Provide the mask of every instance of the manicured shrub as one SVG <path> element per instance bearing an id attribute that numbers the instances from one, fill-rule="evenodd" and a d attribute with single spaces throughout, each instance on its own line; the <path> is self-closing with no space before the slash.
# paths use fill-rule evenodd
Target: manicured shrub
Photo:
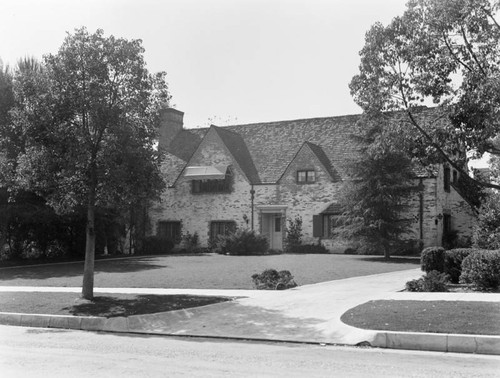
<path id="1" fill-rule="evenodd" d="M 296 287 L 297 285 L 293 279 L 293 277 L 288 270 L 283 270 L 279 272 L 274 269 L 268 269 L 259 274 L 255 274 L 251 276 L 252 279 L 256 288 L 260 290 L 284 290 L 290 288 Z"/>
<path id="2" fill-rule="evenodd" d="M 252 230 L 240 229 L 235 232 L 228 235 L 220 235 L 212 244 L 212 251 L 216 253 L 234 255 L 261 255 L 266 253 L 268 249 L 268 242 L 265 236 L 257 234 Z"/>
<path id="3" fill-rule="evenodd" d="M 462 263 L 465 258 L 470 254 L 478 250 L 477 249 L 469 248 L 458 248 L 445 251 L 444 264 L 444 273 L 448 274 L 451 282 L 457 284 L 462 271 Z"/>
<path id="4" fill-rule="evenodd" d="M 179 253 L 187 253 L 192 254 L 201 253 L 204 251 L 203 250 L 200 246 L 198 233 L 196 232 L 192 234 L 188 232 L 184 234 L 180 243 L 178 250 Z"/>
<path id="5" fill-rule="evenodd" d="M 148 236 L 144 241 L 143 247 L 142 254 L 168 254 L 172 253 L 175 242 L 170 239 L 157 236 Z"/>
<path id="6" fill-rule="evenodd" d="M 480 290 L 486 290 L 497 289 L 500 284 L 500 251 L 498 250 L 492 251 L 484 250 L 480 250 L 471 254 L 464 259 L 462 263 L 462 273 L 460 277 L 460 282 L 462 283 L 471 284 Z"/>
<path id="7" fill-rule="evenodd" d="M 429 272 L 425 275 L 419 279 L 408 281 L 406 284 L 406 290 L 416 292 L 448 292 L 447 285 L 449 282 L 449 278 L 445 273 L 441 273 L 434 270 Z"/>
<path id="8" fill-rule="evenodd" d="M 287 253 L 308 254 L 325 254 L 329 253 L 328 249 L 322 245 L 320 244 L 300 244 L 302 245 L 297 245 L 287 249 Z"/>
<path id="9" fill-rule="evenodd" d="M 293 251 L 297 248 L 302 245 L 302 219 L 299 215 L 293 219 L 288 219 L 288 226 L 286 231 L 285 244 L 285 251 L 288 253 L 300 253 Z"/>
<path id="10" fill-rule="evenodd" d="M 444 271 L 444 249 L 441 247 L 428 247 L 423 250 L 421 256 L 421 270 L 427 273 L 434 270 L 443 273 Z"/>

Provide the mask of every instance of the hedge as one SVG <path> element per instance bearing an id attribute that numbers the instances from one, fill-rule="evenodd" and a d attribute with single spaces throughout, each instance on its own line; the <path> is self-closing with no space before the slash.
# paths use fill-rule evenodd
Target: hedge
<path id="1" fill-rule="evenodd" d="M 451 282 L 456 284 L 459 282 L 459 278 L 462 272 L 462 263 L 465 258 L 478 250 L 473 248 L 458 248 L 445 251 L 444 260 L 444 271 L 449 277 Z"/>
<path id="2" fill-rule="evenodd" d="M 500 282 L 500 251 L 498 250 L 491 251 L 485 250 L 478 250 L 478 251 L 470 254 L 462 261 L 462 273 L 460 277 L 460 282 L 473 285 L 480 290 L 493 290 L 498 289 Z"/>
<path id="3" fill-rule="evenodd" d="M 421 270 L 427 273 L 432 271 L 436 271 L 440 273 L 444 273 L 444 249 L 441 247 L 427 247 L 422 251 L 421 258 Z"/>

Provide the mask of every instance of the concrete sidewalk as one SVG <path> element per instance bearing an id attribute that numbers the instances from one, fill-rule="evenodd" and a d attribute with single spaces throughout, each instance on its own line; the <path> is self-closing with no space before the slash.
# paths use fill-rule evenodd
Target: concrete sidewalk
<path id="1" fill-rule="evenodd" d="M 365 330 L 349 326 L 340 321 L 341 315 L 349 309 L 370 300 L 391 299 L 489 301 L 500 302 L 500 294 L 464 293 L 414 293 L 400 292 L 407 281 L 422 276 L 420 269 L 408 270 L 339 280 L 304 286 L 284 291 L 235 290 L 205 290 L 126 288 L 95 288 L 96 293 L 171 294 L 184 294 L 237 297 L 237 300 L 195 308 L 154 314 L 112 318 L 18 314 L 0 313 L 0 324 L 79 329 L 99 331 L 125 332 L 248 339 L 297 342 L 325 343 L 355 345 L 360 344 L 386 348 L 411 349 L 471 353 L 500 354 L 500 336 L 487 336 L 397 332 Z M 80 288 L 0 287 L 0 291 L 23 291 L 80 292 Z"/>

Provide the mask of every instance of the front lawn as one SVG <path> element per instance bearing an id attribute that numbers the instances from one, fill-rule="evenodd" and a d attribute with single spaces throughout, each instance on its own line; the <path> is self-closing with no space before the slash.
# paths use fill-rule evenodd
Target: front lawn
<path id="1" fill-rule="evenodd" d="M 147 314 L 197 307 L 227 301 L 233 299 L 226 297 L 179 295 L 145 295 L 123 294 L 113 294 L 96 296 L 92 301 L 84 300 L 76 293 L 12 292 L 0 292 L 0 312 L 39 314 L 62 315 L 88 316 L 113 317 Z"/>
<path id="2" fill-rule="evenodd" d="M 249 256 L 208 255 L 160 256 L 138 257 L 110 260 L 99 260 L 95 262 L 95 287 L 182 288 L 197 289 L 253 289 L 252 275 L 261 273 L 266 269 L 289 270 L 298 285 L 303 285 L 360 276 L 410 269 L 419 267 L 419 258 L 394 258 L 388 262 L 381 256 L 335 255 L 330 254 Z M 83 262 L 4 268 L 0 268 L 0 286 L 57 286 L 78 287 L 82 285 Z"/>
<path id="3" fill-rule="evenodd" d="M 347 311 L 340 319 L 346 324 L 363 329 L 396 331 L 465 334 L 500 335 L 500 303 L 484 302 L 450 301 L 424 301 L 402 300 L 378 300 L 365 303 Z"/>

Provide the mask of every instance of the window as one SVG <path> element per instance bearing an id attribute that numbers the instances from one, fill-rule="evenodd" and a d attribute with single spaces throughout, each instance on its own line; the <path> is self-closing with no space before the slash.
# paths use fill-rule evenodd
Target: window
<path id="1" fill-rule="evenodd" d="M 445 167 L 444 170 L 444 189 L 446 192 L 450 192 L 450 177 L 451 171 L 449 167 Z"/>
<path id="2" fill-rule="evenodd" d="M 232 176 L 229 168 L 224 179 L 210 179 L 196 180 L 192 180 L 192 194 L 213 193 L 230 193 L 232 190 Z"/>
<path id="3" fill-rule="evenodd" d="M 301 170 L 297 171 L 297 182 L 300 183 L 304 184 L 305 183 L 313 183 L 316 181 L 315 172 L 314 170 Z"/>
<path id="4" fill-rule="evenodd" d="M 274 219 L 275 224 L 274 231 L 277 232 L 281 232 L 281 224 L 282 220 L 281 216 L 276 216 Z"/>
<path id="5" fill-rule="evenodd" d="M 227 235 L 235 231 L 236 229 L 236 225 L 234 221 L 212 221 L 210 224 L 210 240 L 214 240 L 217 236 L 222 235 Z"/>
<path id="6" fill-rule="evenodd" d="M 313 215 L 313 237 L 319 237 L 327 239 L 333 239 L 333 229 L 337 223 L 338 215 L 326 214 L 322 214 L 318 215 Z"/>
<path id="7" fill-rule="evenodd" d="M 457 184 L 458 180 L 458 172 L 455 170 L 453 170 L 453 184 Z"/>
<path id="8" fill-rule="evenodd" d="M 181 238 L 181 221 L 160 221 L 158 225 L 158 230 L 157 234 L 159 237 L 169 239 L 175 242 L 179 242 Z"/>

